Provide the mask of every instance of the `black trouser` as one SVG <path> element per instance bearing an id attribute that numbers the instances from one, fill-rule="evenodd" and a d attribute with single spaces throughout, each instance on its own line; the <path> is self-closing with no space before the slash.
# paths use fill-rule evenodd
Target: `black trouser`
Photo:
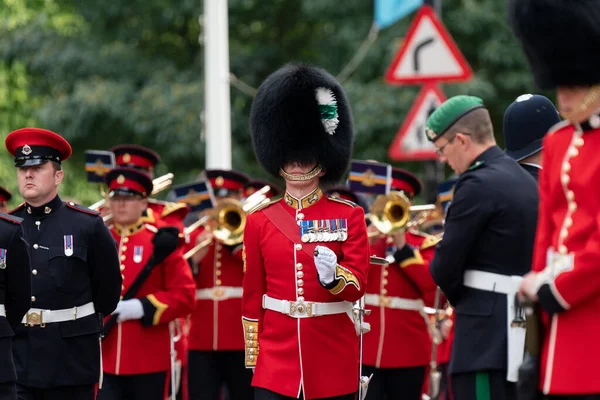
<path id="1" fill-rule="evenodd" d="M 600 394 L 587 394 L 585 395 L 554 395 L 545 397 L 545 399 L 550 400 L 600 400 Z"/>
<path id="2" fill-rule="evenodd" d="M 89 384 L 85 385 L 67 386 L 63 386 L 51 388 L 46 388 L 42 389 L 38 388 L 31 388 L 18 384 L 17 385 L 18 400 L 94 400 L 94 385 Z"/>
<path id="3" fill-rule="evenodd" d="M 244 351 L 200 351 L 190 350 L 188 353 L 188 392 L 190 400 L 220 400 L 221 386 L 226 385 L 229 396 L 229 400 L 251 400 L 254 398 L 251 383 L 253 374 L 251 369 L 244 368 L 245 356 Z"/>
<path id="4" fill-rule="evenodd" d="M 104 374 L 103 387 L 98 392 L 96 400 L 164 400 L 166 395 L 167 371 L 153 373 L 130 375 L 120 375 Z"/>
<path id="5" fill-rule="evenodd" d="M 254 396 L 256 400 L 291 400 L 302 399 L 304 398 L 302 394 L 297 398 L 284 396 L 263 388 L 255 388 Z M 350 394 L 332 397 L 317 399 L 320 400 L 356 400 L 357 396 L 355 392 Z"/>
<path id="6" fill-rule="evenodd" d="M 456 400 L 479 400 L 483 399 L 498 400 L 513 400 L 517 399 L 516 390 L 516 384 L 506 380 L 506 370 L 488 370 L 469 373 L 454 374 L 450 375 L 453 397 Z"/>
<path id="7" fill-rule="evenodd" d="M 15 382 L 3 382 L 1 383 L 0 384 L 0 399 L 5 400 L 16 400 L 18 399 L 17 395 L 16 386 Z"/>
<path id="8" fill-rule="evenodd" d="M 425 373 L 426 367 L 424 366 L 401 368 L 379 368 L 363 365 L 362 372 L 363 377 L 373 375 L 368 388 L 366 400 L 383 400 L 387 399 L 420 400 L 425 377 Z"/>

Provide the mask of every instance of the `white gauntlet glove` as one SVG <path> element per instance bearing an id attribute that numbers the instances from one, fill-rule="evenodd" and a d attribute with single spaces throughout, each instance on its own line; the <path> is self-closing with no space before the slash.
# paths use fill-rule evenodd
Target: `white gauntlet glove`
<path id="1" fill-rule="evenodd" d="M 332 283 L 334 279 L 337 262 L 337 257 L 335 253 L 327 247 L 323 246 L 316 246 L 315 251 L 314 261 L 318 272 L 320 282 L 325 285 Z"/>
<path id="2" fill-rule="evenodd" d="M 119 302 L 115 310 L 112 314 L 118 314 L 117 322 L 121 322 L 129 320 L 141 319 L 144 315 L 143 305 L 139 299 L 131 299 L 129 300 L 123 300 Z"/>

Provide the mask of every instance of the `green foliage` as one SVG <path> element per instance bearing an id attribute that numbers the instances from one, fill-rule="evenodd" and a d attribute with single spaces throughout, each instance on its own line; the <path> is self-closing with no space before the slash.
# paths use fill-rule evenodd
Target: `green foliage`
<path id="1" fill-rule="evenodd" d="M 85 149 L 107 149 L 114 145 L 129 142 L 152 147 L 161 154 L 164 162 L 157 173 L 173 172 L 179 184 L 193 179 L 205 166 L 202 113 L 204 101 L 202 28 L 198 21 L 203 11 L 197 0 L 116 0 L 94 1 L 68 0 L 0 0 L 0 123 L 2 135 L 25 125 L 37 125 L 61 132 L 74 147 L 73 160 L 66 163 L 68 179 L 64 186 L 65 194 L 79 199 L 85 204 L 99 199 L 98 192 L 83 181 L 83 154 Z M 239 79 L 256 88 L 269 73 L 288 61 L 299 60 L 315 63 L 336 74 L 340 72 L 365 38 L 372 24 L 373 3 L 365 0 L 229 0 L 230 69 Z M 482 96 L 489 108 L 500 140 L 503 111 L 519 94 L 535 90 L 519 47 L 507 26 L 503 2 L 491 0 L 460 0 L 445 3 L 442 15 L 444 22 L 476 73 L 475 80 L 465 84 L 443 85 L 447 96 L 464 93 Z M 411 20 L 412 15 L 382 31 L 364 60 L 345 84 L 352 104 L 357 131 L 355 158 L 387 161 L 387 150 L 418 92 L 418 87 L 388 86 L 382 76 L 397 50 Z M 254 176 L 267 177 L 255 161 L 248 132 L 248 117 L 252 98 L 236 88 L 231 88 L 233 166 Z M 2 182 L 14 190 L 10 156 L 0 156 Z M 402 165 L 422 174 L 422 163 L 410 163 Z"/>

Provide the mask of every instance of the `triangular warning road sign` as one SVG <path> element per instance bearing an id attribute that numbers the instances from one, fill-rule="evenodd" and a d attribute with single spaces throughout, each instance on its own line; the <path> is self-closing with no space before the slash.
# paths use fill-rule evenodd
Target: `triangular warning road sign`
<path id="1" fill-rule="evenodd" d="M 390 159 L 397 161 L 433 160 L 437 158 L 436 148 L 428 139 L 425 132 L 425 126 L 427 118 L 447 99 L 438 85 L 432 84 L 428 84 L 423 87 L 408 113 L 401 127 L 388 150 L 388 154 Z"/>
<path id="2" fill-rule="evenodd" d="M 420 9 L 410 27 L 403 44 L 385 75 L 386 81 L 391 84 L 418 84 L 430 82 L 461 82 L 470 80 L 472 76 L 472 70 L 452 38 L 430 5 L 424 5 Z"/>

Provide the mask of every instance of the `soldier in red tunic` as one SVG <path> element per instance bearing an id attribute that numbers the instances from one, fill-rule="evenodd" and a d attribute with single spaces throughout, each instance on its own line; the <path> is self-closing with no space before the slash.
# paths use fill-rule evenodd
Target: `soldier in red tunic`
<path id="1" fill-rule="evenodd" d="M 596 367 L 600 352 L 598 343 L 600 296 L 599 264 L 600 256 L 600 197 L 596 186 L 600 180 L 600 162 L 597 157 L 600 145 L 600 54 L 597 50 L 600 46 L 600 2 L 587 0 L 574 2 L 539 0 L 521 0 L 509 2 L 509 13 L 514 31 L 522 43 L 538 86 L 542 89 L 556 89 L 558 110 L 566 120 L 554 126 L 543 140 L 542 169 L 539 176 L 540 206 L 532 272 L 524 277 L 520 291 L 530 299 L 538 302 L 543 311 L 542 319 L 545 329 L 541 354 L 539 387 L 550 399 L 600 399 L 600 382 Z"/>
<path id="2" fill-rule="evenodd" d="M 387 265 L 373 265 L 369 273 L 367 292 L 365 299 L 366 308 L 371 310 L 371 314 L 364 319 L 370 324 L 371 330 L 364 338 L 363 370 L 366 375 L 374 374 L 370 383 L 367 399 L 377 400 L 402 398 L 409 400 L 418 400 L 421 396 L 421 391 L 431 356 L 431 341 L 427 317 L 424 311 L 424 305 L 433 306 L 436 286 L 428 270 L 438 238 L 422 233 L 415 229 L 407 229 L 373 238 L 371 244 L 371 254 L 379 257 L 386 258 L 391 262 Z M 398 168 L 392 168 L 391 190 L 401 192 L 410 200 L 420 193 L 422 185 L 412 173 Z"/>
<path id="3" fill-rule="evenodd" d="M 251 110 L 251 133 L 255 152 L 261 165 L 274 176 L 281 175 L 286 181 L 286 191 L 283 198 L 248 215 L 244 238 L 245 271 L 242 302 L 246 352 L 246 367 L 255 369 L 253 382 L 256 400 L 275 399 L 354 399 L 359 388 L 359 341 L 352 316 L 353 303 L 360 299 L 365 291 L 369 265 L 369 247 L 363 209 L 348 201 L 324 195 L 319 184 L 332 184 L 340 180 L 349 166 L 354 135 L 350 106 L 339 83 L 323 69 L 297 64 L 288 64 L 268 77 L 260 86 Z"/>
<path id="4" fill-rule="evenodd" d="M 116 400 L 136 398 L 163 400 L 167 392 L 168 377 L 171 364 L 169 322 L 193 312 L 195 284 L 188 265 L 179 247 L 151 270 L 150 274 L 140 287 L 134 298 L 121 300 L 113 314 L 118 314 L 117 324 L 103 339 L 103 357 L 104 385 L 98 393 L 98 400 Z M 123 281 L 122 293 L 126 293 L 150 259 L 156 257 L 158 243 L 155 237 L 156 228 L 142 221 L 141 216 L 147 205 L 147 196 L 152 190 L 152 181 L 148 175 L 138 170 L 129 168 L 115 168 L 107 174 L 106 179 L 110 192 L 110 203 L 114 224 L 109 228 L 119 248 Z"/>
<path id="5" fill-rule="evenodd" d="M 196 308 L 191 317 L 191 326 L 189 336 L 189 372 L 191 378 L 188 382 L 189 392 L 191 400 L 218 400 L 224 384 L 232 400 L 253 399 L 251 386 L 252 373 L 244 368 L 244 337 L 240 327 L 243 272 L 242 244 L 227 244 L 215 239 L 210 245 L 200 250 L 192 257 L 193 269 L 196 273 Z M 220 200 L 241 200 L 248 176 L 232 170 L 214 170 L 205 170 L 205 176 L 212 188 L 218 205 Z M 212 234 L 211 230 L 202 230 L 193 243 L 195 244 L 211 238 Z"/>

